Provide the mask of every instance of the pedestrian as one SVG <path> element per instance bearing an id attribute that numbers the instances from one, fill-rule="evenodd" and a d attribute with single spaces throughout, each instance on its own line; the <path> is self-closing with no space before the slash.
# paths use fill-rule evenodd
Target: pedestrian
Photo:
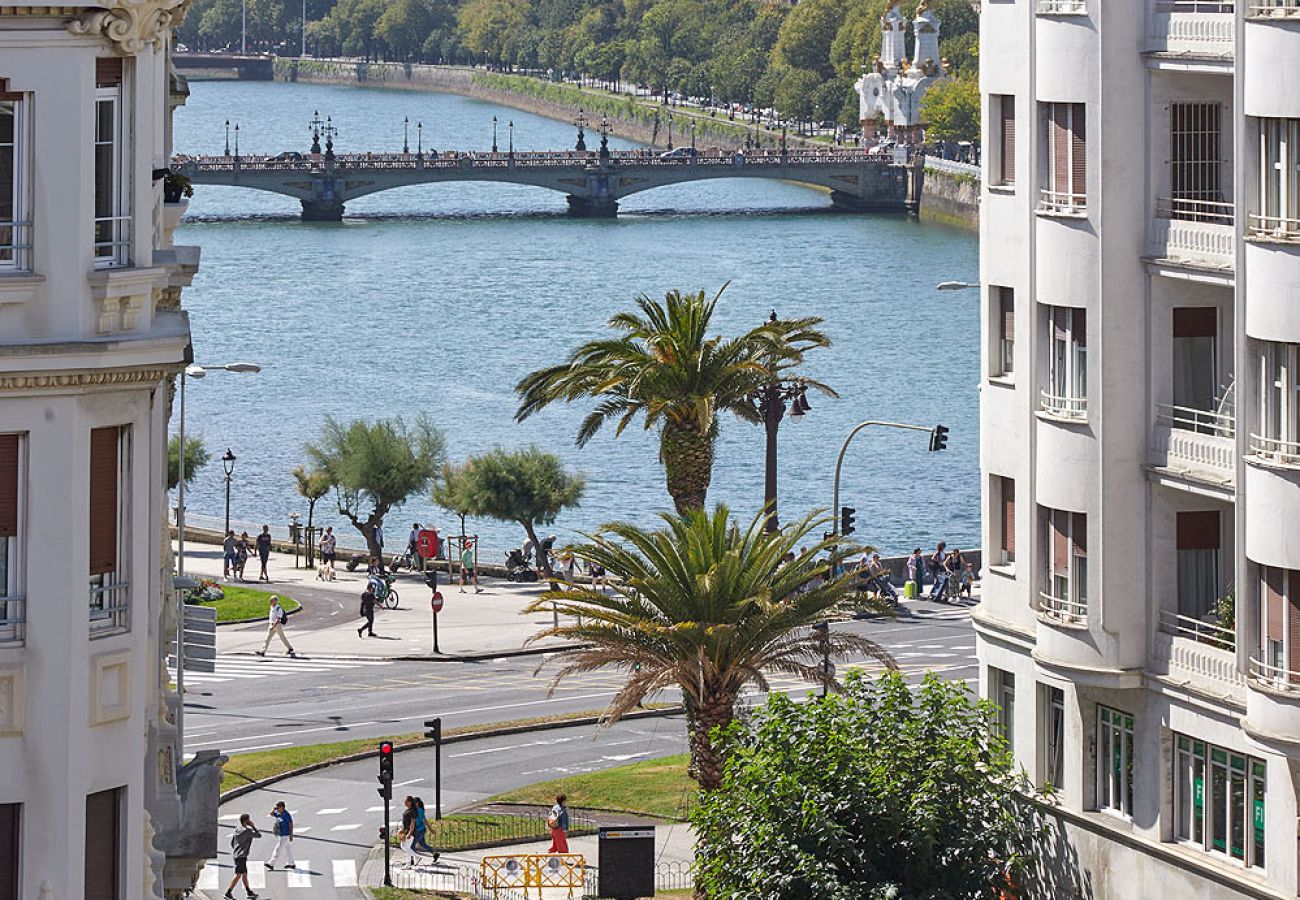
<path id="1" fill-rule="evenodd" d="M 472 582 L 475 594 L 483 592 L 483 588 L 479 587 L 475 559 L 474 544 L 473 540 L 466 540 L 463 545 L 460 560 L 461 564 L 460 583 L 460 592 L 465 592 L 465 585 Z"/>
<path id="2" fill-rule="evenodd" d="M 598 586 L 602 593 L 607 593 L 607 577 L 605 568 L 597 563 L 588 561 L 588 568 L 592 589 L 595 590 Z"/>
<path id="3" fill-rule="evenodd" d="M 401 821 L 401 825 L 398 835 L 400 848 L 407 853 L 406 868 L 414 868 L 418 865 L 413 846 L 416 835 L 417 812 L 414 797 L 408 794 L 403 801 L 404 805 Z"/>
<path id="4" fill-rule="evenodd" d="M 228 581 L 232 578 L 232 573 L 236 560 L 236 540 L 234 530 L 228 530 L 223 541 L 223 578 Z"/>
<path id="5" fill-rule="evenodd" d="M 255 653 L 260 656 L 265 656 L 271 640 L 273 636 L 278 637 L 287 650 L 287 655 L 291 657 L 297 657 L 295 652 L 284 633 L 283 626 L 287 619 L 287 612 L 279 603 L 279 595 L 271 595 L 270 602 L 267 633 L 264 642 L 263 648 Z"/>
<path id="6" fill-rule="evenodd" d="M 293 858 L 292 847 L 294 822 L 286 807 L 284 801 L 278 801 L 269 815 L 274 819 L 272 832 L 277 840 L 270 858 L 264 864 L 267 870 L 273 870 L 275 864 L 283 858 L 285 869 L 295 869 L 296 865 Z"/>
<path id="7" fill-rule="evenodd" d="M 243 531 L 235 546 L 236 554 L 235 573 L 238 580 L 242 582 L 246 580 L 244 573 L 248 557 L 252 549 L 252 543 L 247 532 Z"/>
<path id="8" fill-rule="evenodd" d="M 973 597 L 973 584 L 975 579 L 973 563 L 967 562 L 962 574 L 960 589 L 959 593 L 964 593 L 968 599 Z"/>
<path id="9" fill-rule="evenodd" d="M 264 525 L 261 533 L 256 539 L 256 550 L 260 563 L 259 581 L 269 582 L 268 566 L 272 543 L 268 525 Z"/>
<path id="10" fill-rule="evenodd" d="M 908 581 L 912 583 L 913 587 L 910 593 L 905 589 L 905 596 L 920 598 L 924 573 L 924 563 L 922 551 L 919 547 L 913 550 L 906 562 Z"/>
<path id="11" fill-rule="evenodd" d="M 420 523 L 415 522 L 408 537 L 408 551 L 413 569 L 422 570 L 423 566 L 419 551 L 419 536 L 421 528 Z"/>
<path id="12" fill-rule="evenodd" d="M 247 864 L 253 840 L 261 836 L 261 832 L 254 826 L 250 815 L 246 813 L 240 816 L 239 825 L 235 830 L 230 839 L 234 864 L 234 875 L 224 895 L 225 900 L 234 900 L 233 890 L 241 880 L 249 900 L 256 900 L 258 895 L 253 891 L 248 881 Z"/>
<path id="13" fill-rule="evenodd" d="M 566 794 L 558 794 L 554 805 L 551 810 L 547 823 L 552 835 L 552 843 L 547 853 L 556 853 L 567 854 L 569 850 L 567 840 L 567 834 L 570 824 L 569 813 L 566 804 L 567 798 Z"/>
<path id="14" fill-rule="evenodd" d="M 331 527 L 326 528 L 319 542 L 319 548 L 323 565 L 326 565 L 332 571 L 335 566 L 336 544 L 336 538 Z"/>
<path id="15" fill-rule="evenodd" d="M 561 570 L 564 581 L 570 584 L 574 583 L 577 571 L 577 564 L 575 555 L 570 551 L 565 551 L 561 558 Z"/>
<path id="16" fill-rule="evenodd" d="M 929 598 L 933 600 L 942 598 L 948 582 L 946 571 L 947 556 L 945 552 L 946 543 L 941 541 L 937 545 L 935 553 L 928 558 L 927 565 L 933 580 Z"/>
<path id="17" fill-rule="evenodd" d="M 362 637 L 364 632 L 368 632 L 371 637 L 375 636 L 373 628 L 376 596 L 371 585 L 368 583 L 360 598 L 360 616 L 366 621 L 358 630 L 358 636 Z"/>
<path id="18" fill-rule="evenodd" d="M 415 811 L 415 834 L 412 844 L 412 851 L 416 853 L 423 853 L 431 856 L 434 863 L 441 855 L 428 844 L 429 827 L 424 802 L 418 795 L 414 799 Z"/>

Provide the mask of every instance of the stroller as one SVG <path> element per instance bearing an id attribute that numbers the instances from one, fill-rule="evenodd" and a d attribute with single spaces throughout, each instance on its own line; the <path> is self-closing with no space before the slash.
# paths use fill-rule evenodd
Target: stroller
<path id="1" fill-rule="evenodd" d="M 539 579 L 536 571 L 528 564 L 524 555 L 520 549 L 513 549 L 506 554 L 507 580 L 513 582 L 535 582 Z"/>

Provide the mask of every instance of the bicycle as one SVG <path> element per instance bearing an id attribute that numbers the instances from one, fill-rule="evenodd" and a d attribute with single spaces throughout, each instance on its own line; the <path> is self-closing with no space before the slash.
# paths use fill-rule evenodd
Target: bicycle
<path id="1" fill-rule="evenodd" d="M 398 591 L 392 587 L 397 576 L 390 574 L 384 574 L 374 577 L 375 586 L 376 604 L 385 609 L 398 609 L 400 599 Z"/>

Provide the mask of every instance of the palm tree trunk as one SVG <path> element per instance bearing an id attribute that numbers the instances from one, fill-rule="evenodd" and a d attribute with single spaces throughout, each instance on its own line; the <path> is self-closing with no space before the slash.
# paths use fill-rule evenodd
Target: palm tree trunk
<path id="1" fill-rule="evenodd" d="M 687 510 L 704 508 L 711 477 L 714 454 L 714 439 L 712 435 L 694 430 L 689 430 L 670 423 L 664 427 L 661 437 L 660 456 L 665 468 L 667 489 L 674 501 L 678 514 L 684 514 Z"/>
<path id="2" fill-rule="evenodd" d="M 722 788 L 724 771 L 724 757 L 712 738 L 714 728 L 725 728 L 734 719 L 735 696 L 714 695 L 709 700 L 693 709 L 689 740 L 691 757 L 690 766 L 702 792 Z"/>

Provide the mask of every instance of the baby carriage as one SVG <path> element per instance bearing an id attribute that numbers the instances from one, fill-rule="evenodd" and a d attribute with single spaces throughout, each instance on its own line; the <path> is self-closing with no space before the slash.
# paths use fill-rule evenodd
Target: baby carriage
<path id="1" fill-rule="evenodd" d="M 529 565 L 520 549 L 513 549 L 506 554 L 507 580 L 513 582 L 534 582 L 538 580 L 538 576 L 535 570 Z"/>

